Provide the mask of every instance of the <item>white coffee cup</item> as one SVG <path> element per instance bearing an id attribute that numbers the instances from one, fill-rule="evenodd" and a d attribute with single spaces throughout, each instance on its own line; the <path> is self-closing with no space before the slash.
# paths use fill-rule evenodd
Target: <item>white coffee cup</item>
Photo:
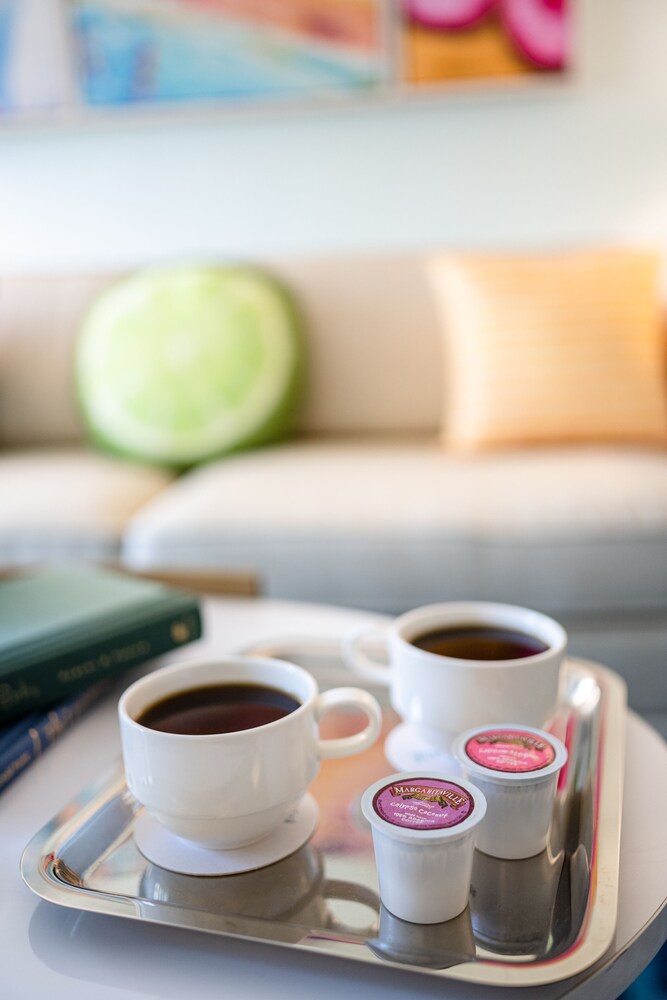
<path id="1" fill-rule="evenodd" d="M 404 720 L 418 728 L 421 736 L 436 749 L 449 751 L 454 737 L 463 730 L 487 723 L 504 722 L 508 717 L 539 728 L 551 717 L 557 707 L 560 666 L 565 654 L 567 642 L 566 632 L 556 621 L 541 613 L 516 606 L 486 602 L 451 602 L 422 607 L 400 616 L 386 629 L 361 624 L 343 639 L 342 655 L 349 668 L 367 681 L 391 687 L 391 704 Z M 413 644 L 416 639 L 436 630 L 455 626 L 488 626 L 517 631 L 540 640 L 548 647 L 545 651 L 515 659 L 477 660 L 449 657 L 427 651 Z M 388 665 L 371 658 L 360 646 L 370 641 L 383 649 Z"/>
<path id="2" fill-rule="evenodd" d="M 132 794 L 167 830 L 201 847 L 231 849 L 250 844 L 266 836 L 289 815 L 313 781 L 321 759 L 351 756 L 373 745 L 380 732 L 381 710 L 376 700 L 367 692 L 356 688 L 340 688 L 320 694 L 312 676 L 301 668 L 281 660 L 235 656 L 208 662 L 169 666 L 144 676 L 125 691 L 119 702 L 120 728 L 127 783 Z M 183 735 L 151 729 L 136 721 L 147 708 L 175 693 L 212 685 L 241 683 L 262 685 L 285 692 L 300 703 L 298 708 L 276 721 L 247 730 L 210 735 Z M 363 730 L 346 738 L 320 740 L 317 723 L 324 713 L 336 707 L 351 707 L 363 711 L 369 721 Z"/>

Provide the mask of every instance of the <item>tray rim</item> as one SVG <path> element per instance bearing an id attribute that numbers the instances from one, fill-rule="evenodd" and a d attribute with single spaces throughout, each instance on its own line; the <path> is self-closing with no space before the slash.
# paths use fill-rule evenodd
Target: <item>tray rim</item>
<path id="1" fill-rule="evenodd" d="M 608 950 L 615 935 L 618 901 L 620 844 L 625 748 L 626 684 L 617 673 L 595 662 L 577 657 L 567 657 L 564 665 L 594 676 L 604 696 L 600 730 L 601 764 L 598 773 L 596 832 L 591 881 L 592 890 L 582 929 L 575 942 L 562 954 L 552 959 L 523 965 L 485 959 L 437 970 L 378 959 L 371 953 L 355 955 L 339 949 L 350 944 L 328 939 L 326 946 L 310 935 L 295 943 L 242 932 L 196 927 L 174 918 L 191 910 L 155 901 L 145 908 L 139 899 L 71 885 L 59 880 L 49 871 L 57 846 L 86 821 L 83 817 L 95 815 L 102 803 L 122 794 L 132 798 L 126 786 L 121 762 L 103 772 L 34 835 L 22 853 L 20 868 L 24 883 L 41 899 L 66 907 L 134 919 L 292 949 L 439 978 L 445 978 L 487 986 L 537 987 L 571 978 L 591 968 Z M 276 656 L 288 653 L 338 655 L 338 641 L 289 636 L 252 643 L 241 652 Z M 62 823 L 59 816 L 75 802 L 78 807 L 75 813 Z M 256 919 L 231 916 L 250 925 Z"/>

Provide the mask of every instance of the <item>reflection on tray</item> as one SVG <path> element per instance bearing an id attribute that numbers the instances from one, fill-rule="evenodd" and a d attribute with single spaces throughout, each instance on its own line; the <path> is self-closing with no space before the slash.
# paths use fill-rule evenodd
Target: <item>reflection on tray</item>
<path id="1" fill-rule="evenodd" d="M 469 906 L 457 917 L 444 923 L 427 925 L 413 924 L 397 918 L 382 906 L 380 917 L 380 926 L 377 938 L 368 939 L 368 947 L 379 957 L 394 962 L 432 969 L 444 969 L 474 960 L 476 952 Z"/>
<path id="2" fill-rule="evenodd" d="M 472 924 L 476 939 L 489 951 L 500 955 L 539 959 L 543 958 L 555 947 L 560 948 L 560 942 L 556 944 L 554 934 L 556 900 L 563 866 L 564 852 L 552 857 L 550 850 L 546 850 L 535 857 L 516 861 L 494 858 L 477 851 L 473 867 L 471 897 Z"/>
<path id="3" fill-rule="evenodd" d="M 380 902 L 377 894 L 354 883 L 326 878 L 323 855 L 309 844 L 285 859 L 262 869 L 242 874 L 222 876 L 195 876 L 178 874 L 149 864 L 143 873 L 140 888 L 141 898 L 201 912 L 203 921 L 208 919 L 209 929 L 215 929 L 221 914 L 270 921 L 281 928 L 281 939 L 295 943 L 302 939 L 311 927 L 325 928 L 347 936 L 369 937 L 376 933 Z M 361 927 L 344 923 L 334 913 L 330 902 L 334 900 L 362 903 L 367 908 L 366 923 Z"/>

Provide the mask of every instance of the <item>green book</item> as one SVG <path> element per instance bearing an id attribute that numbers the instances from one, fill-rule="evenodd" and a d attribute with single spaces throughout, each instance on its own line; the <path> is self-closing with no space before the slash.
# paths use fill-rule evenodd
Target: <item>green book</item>
<path id="1" fill-rule="evenodd" d="M 116 676 L 128 669 L 201 636 L 201 620 L 197 599 L 192 595 L 163 585 L 93 568 L 66 568 L 32 574 L 0 583 L 0 723 L 27 712 L 63 699 L 107 677 Z"/>

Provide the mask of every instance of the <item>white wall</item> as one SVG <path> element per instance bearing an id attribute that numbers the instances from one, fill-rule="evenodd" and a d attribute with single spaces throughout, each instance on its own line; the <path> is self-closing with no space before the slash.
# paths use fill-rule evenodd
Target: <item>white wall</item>
<path id="1" fill-rule="evenodd" d="M 122 266 L 170 258 L 267 255 L 271 253 L 421 246 L 521 246 L 633 239 L 667 245 L 667 0 L 582 0 L 580 73 L 576 83 L 557 92 L 467 97 L 409 106 L 221 118 L 180 123 L 0 133 L 0 268 L 7 270 Z"/>

